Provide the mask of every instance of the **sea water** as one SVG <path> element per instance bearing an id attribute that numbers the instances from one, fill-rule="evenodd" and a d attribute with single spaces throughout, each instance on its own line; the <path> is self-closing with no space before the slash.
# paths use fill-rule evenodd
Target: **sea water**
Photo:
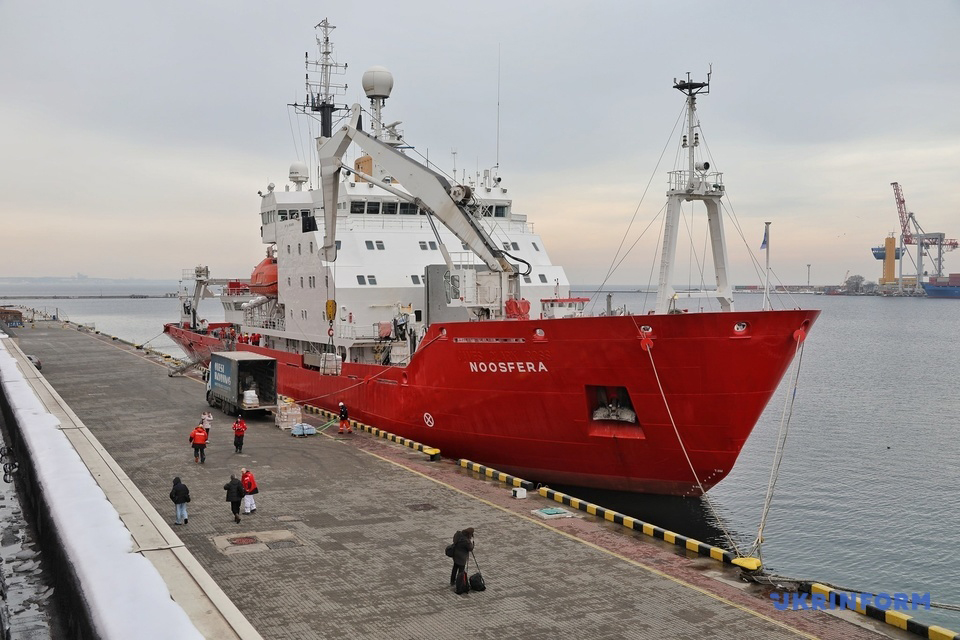
<path id="1" fill-rule="evenodd" d="M 960 300 L 799 295 L 776 300 L 775 308 L 796 307 L 823 309 L 804 346 L 784 452 L 764 533 L 762 556 L 766 570 L 792 578 L 833 583 L 844 591 L 931 593 L 931 601 L 960 604 L 960 585 L 954 579 L 960 572 L 960 514 L 952 502 L 960 476 L 958 365 L 960 356 Z M 760 419 L 731 474 L 703 498 L 687 499 L 570 490 L 574 495 L 711 544 L 728 547 L 725 530 L 739 547 L 748 548 L 756 537 L 781 422 L 794 390 L 791 369 Z M 17 299 L 0 300 L 0 305 L 19 304 L 58 313 L 78 323 L 94 323 L 102 332 L 136 342 L 151 340 L 150 345 L 176 355 L 180 352 L 161 334 L 163 323 L 177 321 L 180 305 L 176 298 Z M 612 307 L 626 306 L 631 313 L 645 313 L 654 303 L 652 294 L 632 290 L 614 292 Z M 916 613 L 919 621 L 960 630 L 960 614 L 936 609 Z M 201 303 L 201 315 L 211 322 L 223 321 L 222 309 L 215 300 Z M 757 310 L 762 304 L 761 294 L 736 295 L 736 309 Z M 606 308 L 606 292 L 577 291 L 595 299 L 595 314 Z M 680 299 L 677 307 L 696 310 L 695 301 Z"/>

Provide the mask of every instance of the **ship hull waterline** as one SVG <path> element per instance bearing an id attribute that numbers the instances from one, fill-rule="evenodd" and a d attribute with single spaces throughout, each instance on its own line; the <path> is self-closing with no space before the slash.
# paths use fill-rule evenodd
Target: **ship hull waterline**
<path id="1" fill-rule="evenodd" d="M 795 356 L 799 343 L 821 312 L 813 310 L 774 311 L 568 318 L 521 321 L 443 323 L 431 326 L 406 367 L 344 363 L 340 375 L 326 375 L 304 366 L 302 355 L 244 344 L 236 346 L 278 359 L 278 392 L 301 402 L 333 411 L 343 401 L 356 420 L 441 449 L 445 457 L 463 457 L 535 481 L 644 493 L 696 496 L 701 492 L 681 445 L 680 439 L 705 491 L 729 474 L 745 442 Z M 593 418 L 597 388 L 625 388 L 638 420 L 635 424 Z M 189 354 L 199 356 L 225 348 L 224 343 L 208 334 L 197 333 L 173 323 L 164 331 Z"/>

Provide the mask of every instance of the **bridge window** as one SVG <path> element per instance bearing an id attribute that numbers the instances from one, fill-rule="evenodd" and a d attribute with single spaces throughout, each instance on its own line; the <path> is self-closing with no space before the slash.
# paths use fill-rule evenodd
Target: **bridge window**
<path id="1" fill-rule="evenodd" d="M 429 241 L 428 244 L 430 249 L 433 250 L 437 250 L 438 247 L 436 242 L 432 241 Z"/>
<path id="2" fill-rule="evenodd" d="M 366 204 L 366 214 L 380 214 L 380 201 L 368 201 Z"/>
<path id="3" fill-rule="evenodd" d="M 284 221 L 287 220 L 287 210 L 279 210 L 278 212 L 280 221 Z"/>
<path id="4" fill-rule="evenodd" d="M 376 285 L 377 284 L 375 275 L 369 275 L 368 274 L 367 279 L 368 284 L 372 285 Z"/>
<path id="5" fill-rule="evenodd" d="M 505 218 L 507 213 L 507 206 L 503 205 L 496 205 L 494 212 L 494 217 L 501 218 Z"/>
<path id="6" fill-rule="evenodd" d="M 366 281 L 365 276 L 361 275 L 357 275 L 357 280 L 359 285 L 365 285 Z"/>
<path id="7" fill-rule="evenodd" d="M 531 243 L 534 249 L 539 252 L 541 250 L 535 242 L 533 242 Z"/>
<path id="8" fill-rule="evenodd" d="M 511 245 L 512 249 L 515 250 L 519 250 L 519 246 L 517 242 L 512 242 Z"/>
<path id="9" fill-rule="evenodd" d="M 399 205 L 399 213 L 402 215 L 417 215 L 417 207 L 414 203 L 402 202 Z"/>
<path id="10" fill-rule="evenodd" d="M 366 242 L 365 240 L 365 245 L 368 250 L 372 250 L 374 249 L 374 245 L 373 241 L 369 240 L 367 240 Z"/>
<path id="11" fill-rule="evenodd" d="M 528 284 L 532 282 L 531 277 L 528 275 L 523 275 L 524 282 Z"/>
<path id="12" fill-rule="evenodd" d="M 504 242 L 502 243 L 504 250 L 510 250 L 510 243 L 508 242 Z"/>
<path id="13" fill-rule="evenodd" d="M 382 214 L 389 215 L 393 215 L 397 214 L 398 202 L 383 202 L 382 205 Z"/>
<path id="14" fill-rule="evenodd" d="M 384 242 L 380 240 L 376 240 L 375 243 L 377 250 L 384 250 L 385 248 Z"/>
<path id="15" fill-rule="evenodd" d="M 548 280 L 547 279 L 546 275 L 541 273 L 540 275 L 539 273 L 539 278 L 542 283 L 547 283 Z"/>
<path id="16" fill-rule="evenodd" d="M 419 245 L 422 251 L 423 250 L 427 250 L 428 248 L 427 242 L 425 241 L 419 241 Z"/>
<path id="17" fill-rule="evenodd" d="M 350 214 L 363 214 L 365 210 L 365 203 L 362 201 L 350 201 Z"/>
<path id="18" fill-rule="evenodd" d="M 412 283 L 416 285 L 421 285 L 420 276 L 415 274 L 411 276 Z"/>
<path id="19" fill-rule="evenodd" d="M 335 243 L 336 249 L 339 250 L 341 249 L 341 240 L 336 240 Z"/>

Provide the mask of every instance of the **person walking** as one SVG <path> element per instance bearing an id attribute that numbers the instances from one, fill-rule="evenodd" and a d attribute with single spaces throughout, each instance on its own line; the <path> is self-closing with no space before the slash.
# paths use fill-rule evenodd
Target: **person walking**
<path id="1" fill-rule="evenodd" d="M 175 477 L 173 480 L 173 487 L 170 493 L 170 498 L 175 505 L 175 525 L 187 524 L 188 519 L 187 503 L 191 500 L 188 487 L 182 483 L 180 477 Z"/>
<path id="2" fill-rule="evenodd" d="M 230 503 L 235 522 L 240 524 L 241 520 L 239 515 L 240 509 L 240 503 L 244 496 L 244 490 L 240 480 L 237 479 L 235 475 L 231 474 L 230 480 L 223 487 L 226 492 L 226 501 Z"/>
<path id="3" fill-rule="evenodd" d="M 245 431 L 247 430 L 247 426 L 242 417 L 238 416 L 232 427 L 234 432 L 234 441 L 235 453 L 242 453 Z"/>
<path id="4" fill-rule="evenodd" d="M 207 432 L 201 423 L 190 433 L 189 441 L 193 447 L 195 459 L 195 463 L 205 464 L 205 450 L 207 443 Z"/>
<path id="5" fill-rule="evenodd" d="M 340 421 L 338 433 L 342 434 L 345 433 L 352 433 L 352 428 L 349 419 L 348 410 L 344 403 L 340 401 L 339 406 L 339 413 Z"/>
<path id="6" fill-rule="evenodd" d="M 208 442 L 209 440 L 210 430 L 213 422 L 213 415 L 209 410 L 204 412 L 201 416 L 201 423 L 207 433 Z"/>
<path id="7" fill-rule="evenodd" d="M 465 567 L 469 557 L 470 552 L 474 549 L 474 528 L 467 528 L 455 533 L 453 539 L 454 550 L 453 561 L 453 566 L 450 578 L 450 585 L 455 586 L 461 574 L 465 573 Z"/>
<path id="8" fill-rule="evenodd" d="M 244 491 L 244 514 L 249 514 L 256 511 L 256 505 L 254 497 L 259 491 L 254 475 L 251 471 L 246 468 L 241 468 L 241 481 Z"/>

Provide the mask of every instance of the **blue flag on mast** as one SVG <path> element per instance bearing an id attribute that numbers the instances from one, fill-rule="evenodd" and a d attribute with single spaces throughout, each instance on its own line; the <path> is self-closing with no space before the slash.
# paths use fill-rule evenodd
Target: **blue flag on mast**
<path id="1" fill-rule="evenodd" d="M 760 247 L 761 250 L 767 248 L 768 240 L 769 227 L 766 227 L 765 230 L 763 239 L 762 243 Z"/>

